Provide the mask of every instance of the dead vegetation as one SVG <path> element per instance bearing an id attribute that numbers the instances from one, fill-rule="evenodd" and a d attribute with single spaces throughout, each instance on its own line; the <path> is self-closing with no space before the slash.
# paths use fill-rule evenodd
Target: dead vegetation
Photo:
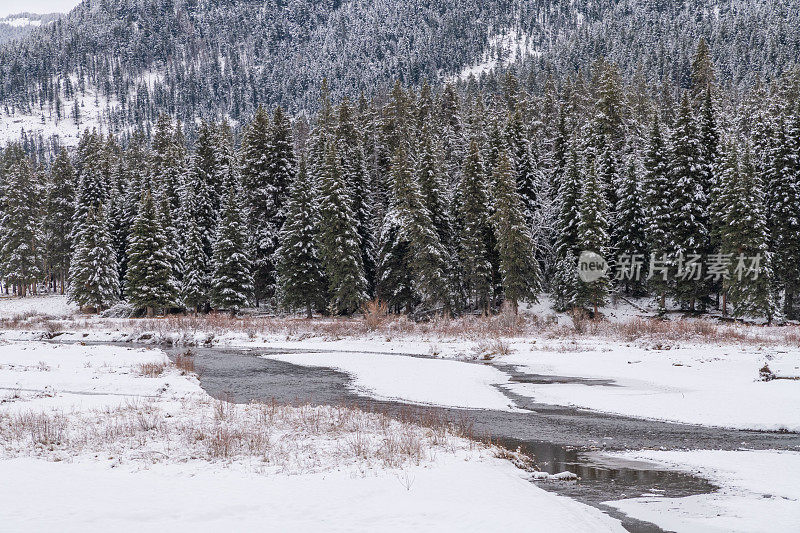
<path id="1" fill-rule="evenodd" d="M 350 466 L 360 468 L 401 468 L 407 464 L 418 465 L 432 459 L 438 454 L 486 446 L 473 441 L 471 424 L 463 420 L 449 420 L 439 414 L 420 408 L 411 408 L 397 412 L 367 411 L 348 405 L 333 406 L 289 405 L 274 402 L 235 404 L 225 398 L 215 399 L 203 397 L 183 400 L 179 408 L 170 410 L 156 399 L 131 399 L 118 406 L 86 411 L 30 411 L 13 414 L 0 413 L 0 458 L 31 455 L 63 461 L 84 454 L 114 457 L 116 462 L 209 461 L 241 462 L 278 472 L 303 473 Z"/>

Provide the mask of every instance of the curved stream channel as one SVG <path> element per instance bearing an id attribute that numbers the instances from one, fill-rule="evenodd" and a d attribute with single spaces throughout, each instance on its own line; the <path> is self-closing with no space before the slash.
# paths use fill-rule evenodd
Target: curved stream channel
<path id="1" fill-rule="evenodd" d="M 602 451 L 650 448 L 667 449 L 800 449 L 800 434 L 732 430 L 650 421 L 603 414 L 586 410 L 538 404 L 500 389 L 526 411 L 511 412 L 416 406 L 400 402 L 374 399 L 353 392 L 350 375 L 330 368 L 301 366 L 269 359 L 269 354 L 286 353 L 292 350 L 216 348 L 192 348 L 201 385 L 210 395 L 239 403 L 274 400 L 287 403 L 350 404 L 369 410 L 380 410 L 392 415 L 411 410 L 434 410 L 454 420 L 471 422 L 475 435 L 491 436 L 493 440 L 511 449 L 518 447 L 534 457 L 538 468 L 551 474 L 570 470 L 581 478 L 576 482 L 539 482 L 542 488 L 565 495 L 599 508 L 622 521 L 624 527 L 632 532 L 657 532 L 662 530 L 652 524 L 633 519 L 608 506 L 601 504 L 605 501 L 656 494 L 668 497 L 678 497 L 710 492 L 717 488 L 706 480 L 683 473 L 661 470 L 652 465 L 603 456 Z M 564 377 L 540 376 L 518 373 L 511 367 L 495 365 L 518 381 L 557 382 L 590 382 Z"/>

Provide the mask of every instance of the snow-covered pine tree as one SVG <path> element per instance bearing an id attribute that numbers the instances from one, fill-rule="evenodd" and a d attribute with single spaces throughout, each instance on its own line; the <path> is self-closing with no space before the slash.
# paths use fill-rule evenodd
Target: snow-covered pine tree
<path id="1" fill-rule="evenodd" d="M 367 297 L 367 283 L 364 272 L 355 217 L 352 207 L 352 200 L 349 196 L 336 141 L 332 140 L 328 144 L 323 166 L 318 198 L 319 213 L 318 244 L 321 263 L 328 280 L 329 307 L 331 312 L 337 314 L 351 314 L 359 309 Z"/>
<path id="2" fill-rule="evenodd" d="M 16 293 L 21 296 L 25 296 L 30 286 L 34 284 L 42 278 L 42 229 L 40 223 L 40 207 L 38 203 L 38 189 L 35 179 L 35 175 L 30 162 L 26 157 L 22 157 L 7 170 L 5 177 L 6 181 L 3 185 L 4 193 L 0 218 L 0 270 L 4 283 L 8 286 L 13 286 Z"/>
<path id="3" fill-rule="evenodd" d="M 630 266 L 634 266 L 634 260 L 641 262 L 641 270 L 637 273 L 634 268 L 626 275 L 619 282 L 626 294 L 640 296 L 645 293 L 644 278 L 647 272 L 646 267 L 647 263 L 646 220 L 643 207 L 642 188 L 642 175 L 635 154 L 630 154 L 620 181 L 620 186 L 612 233 L 615 257 L 609 259 L 616 259 L 621 256 L 631 261 Z"/>
<path id="4" fill-rule="evenodd" d="M 210 304 L 210 290 L 209 259 L 205 253 L 202 236 L 195 217 L 190 216 L 188 221 L 184 245 L 185 249 L 184 274 L 181 286 L 181 299 L 184 306 L 188 309 L 198 313 L 207 309 Z"/>
<path id="5" fill-rule="evenodd" d="M 355 112 L 346 97 L 338 107 L 338 122 L 336 128 L 336 137 L 338 141 L 338 150 L 342 163 L 342 168 L 352 202 L 352 206 L 356 221 L 360 248 L 366 277 L 368 281 L 374 279 L 375 271 L 375 240 L 372 234 L 372 210 L 370 205 L 372 193 L 370 186 L 362 141 L 364 133 L 359 131 L 355 121 Z"/>
<path id="6" fill-rule="evenodd" d="M 526 299 L 534 303 L 538 301 L 538 293 L 541 289 L 541 275 L 535 255 L 535 249 L 526 218 L 526 209 L 518 192 L 516 179 L 508 152 L 501 152 L 494 175 L 495 192 L 494 190 L 495 208 L 492 219 L 496 236 L 502 287 L 505 300 L 509 302 L 515 314 L 518 312 L 519 300 Z"/>
<path id="7" fill-rule="evenodd" d="M 275 249 L 275 239 L 278 229 L 273 226 L 272 210 L 273 187 L 270 170 L 272 149 L 269 114 L 263 107 L 259 106 L 252 121 L 244 128 L 241 146 L 241 177 L 244 195 L 245 214 L 248 230 L 254 286 L 254 298 L 257 306 L 273 293 L 275 273 L 272 255 Z"/>
<path id="8" fill-rule="evenodd" d="M 582 176 L 577 151 L 573 145 L 570 150 L 568 166 L 560 181 L 560 188 L 558 192 L 557 245 L 557 257 L 565 257 L 568 252 L 578 253 L 580 238 L 578 230 L 579 216 L 579 207 L 582 185 Z"/>
<path id="9" fill-rule="evenodd" d="M 80 308 L 100 311 L 110 306 L 119 298 L 119 283 L 116 254 L 113 248 L 103 205 L 96 208 L 90 207 L 78 233 L 73 256 L 70 263 L 69 286 L 68 296 L 70 301 L 78 304 Z"/>
<path id="10" fill-rule="evenodd" d="M 44 250 L 47 266 L 54 290 L 58 287 L 61 294 L 65 293 L 66 284 L 69 271 L 69 263 L 72 252 L 72 242 L 68 235 L 72 235 L 73 215 L 75 200 L 75 172 L 66 150 L 62 148 L 56 157 L 50 169 L 45 199 L 44 214 Z"/>
<path id="11" fill-rule="evenodd" d="M 669 165 L 667 157 L 667 146 L 662 131 L 662 126 L 658 113 L 654 113 L 649 133 L 645 155 L 643 163 L 644 171 L 642 186 L 643 209 L 645 218 L 645 231 L 647 247 L 649 254 L 648 261 L 654 257 L 659 261 L 663 262 L 665 255 L 671 253 L 670 238 L 671 226 L 670 222 L 671 218 L 670 206 L 671 194 L 671 184 L 669 174 Z M 658 295 L 658 301 L 659 309 L 663 312 L 666 307 L 666 296 L 669 286 L 669 279 L 665 280 L 659 275 L 655 275 L 646 282 L 650 290 Z"/>
<path id="12" fill-rule="evenodd" d="M 527 134 L 520 109 L 514 109 L 510 115 L 505 127 L 505 135 L 510 154 L 517 183 L 517 190 L 523 203 L 526 219 L 530 222 L 537 207 L 536 186 L 535 188 L 536 176 Z"/>
<path id="13" fill-rule="evenodd" d="M 135 308 L 146 311 L 147 316 L 152 316 L 158 311 L 166 311 L 178 305 L 177 283 L 174 277 L 170 254 L 167 249 L 169 240 L 162 223 L 163 218 L 149 189 L 143 193 L 131 232 L 128 250 L 128 266 L 125 282 L 125 291 L 127 299 Z"/>
<path id="14" fill-rule="evenodd" d="M 553 304 L 553 309 L 558 312 L 564 312 L 573 309 L 578 303 L 578 286 L 581 282 L 578 277 L 578 272 L 577 257 L 569 250 L 566 256 L 558 260 L 555 266 L 553 278 L 551 285 L 551 296 Z"/>
<path id="15" fill-rule="evenodd" d="M 490 224 L 488 206 L 488 194 L 486 187 L 485 175 L 477 142 L 473 140 L 470 144 L 462 175 L 462 182 L 459 188 L 459 203 L 460 209 L 456 214 L 459 229 L 459 245 L 461 264 L 468 297 L 468 305 L 475 309 L 480 309 L 488 315 L 491 302 L 492 280 L 492 265 L 490 261 L 490 249 L 492 228 Z"/>
<path id="16" fill-rule="evenodd" d="M 730 277 L 724 282 L 728 301 L 733 305 L 733 314 L 738 317 L 765 317 L 769 323 L 775 317 L 776 307 L 771 286 L 772 278 L 772 254 L 769 250 L 763 191 L 760 178 L 752 166 L 749 145 L 742 150 L 736 143 L 729 143 L 726 150 L 727 154 L 725 166 L 724 189 L 721 202 L 724 207 L 724 216 L 721 234 L 721 250 L 723 254 L 730 254 L 732 261 L 732 271 Z M 754 267 L 754 260 L 758 261 L 759 271 L 751 273 L 749 269 Z M 741 150 L 743 154 L 740 164 L 737 155 Z"/>
<path id="17" fill-rule="evenodd" d="M 578 226 L 579 246 L 581 251 L 593 252 L 607 259 L 610 244 L 608 215 L 609 210 L 600 176 L 594 166 L 588 167 L 579 202 L 579 217 Z M 591 306 L 596 317 L 599 307 L 604 305 L 609 289 L 609 279 L 604 276 L 594 281 L 588 282 L 581 280 L 577 288 L 577 304 L 583 306 Z"/>
<path id="18" fill-rule="evenodd" d="M 410 167 L 406 153 L 401 147 L 396 151 L 392 164 L 392 193 L 389 211 L 392 217 L 400 221 L 399 226 L 398 242 L 407 242 L 408 264 L 410 266 L 415 296 L 426 311 L 442 306 L 447 310 L 452 309 L 453 300 L 446 275 L 448 260 L 447 254 L 437 234 L 428 209 L 425 204 L 418 182 Z"/>
<path id="19" fill-rule="evenodd" d="M 683 267 L 679 264 L 679 271 L 675 273 L 674 297 L 682 306 L 693 311 L 704 308 L 708 304 L 710 285 L 701 273 L 697 276 L 686 267 L 692 256 L 702 256 L 709 251 L 708 208 L 708 200 L 701 163 L 702 157 L 699 133 L 688 95 L 684 94 L 671 138 L 669 157 L 669 178 L 671 183 L 670 200 L 671 226 L 670 249 L 679 262 L 684 261 Z"/>
<path id="20" fill-rule="evenodd" d="M 292 185 L 290 194 L 286 207 L 286 220 L 279 236 L 279 247 L 276 253 L 276 260 L 278 287 L 277 293 L 282 306 L 291 310 L 299 308 L 305 310 L 308 318 L 312 317 L 313 311 L 325 305 L 326 282 L 317 247 L 316 236 L 317 219 L 314 200 L 314 189 L 306 168 L 305 160 L 301 159 L 296 177 Z"/>
<path id="21" fill-rule="evenodd" d="M 224 197 L 213 248 L 211 286 L 211 304 L 214 309 L 222 309 L 234 314 L 251 302 L 254 288 L 252 280 L 251 265 L 247 248 L 247 238 L 241 208 L 241 195 L 235 182 L 230 184 Z"/>
<path id="22" fill-rule="evenodd" d="M 440 143 L 433 137 L 433 126 L 428 122 L 424 122 L 420 128 L 414 164 L 414 178 L 418 182 L 423 204 L 430 216 L 431 223 L 442 249 L 444 256 L 444 275 L 450 288 L 455 289 L 460 286 L 458 271 L 456 246 L 451 213 L 451 203 L 446 192 L 447 177 L 444 173 L 445 161 L 440 149 Z M 455 304 L 457 290 L 451 290 L 452 293 L 447 305 Z"/>
<path id="23" fill-rule="evenodd" d="M 774 255 L 775 283 L 784 293 L 783 311 L 787 319 L 794 319 L 798 317 L 797 307 L 800 288 L 800 112 L 792 121 L 790 117 L 788 125 L 785 116 L 781 114 L 771 131 L 768 147 L 766 169 L 766 180 L 769 192 L 767 205 L 769 230 L 771 241 L 770 248 Z"/>

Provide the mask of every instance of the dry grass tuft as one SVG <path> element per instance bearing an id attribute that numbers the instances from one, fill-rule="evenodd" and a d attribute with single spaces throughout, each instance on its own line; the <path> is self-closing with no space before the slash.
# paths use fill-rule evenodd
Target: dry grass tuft
<path id="1" fill-rule="evenodd" d="M 167 364 L 163 362 L 149 362 L 147 363 L 141 363 L 136 366 L 136 370 L 139 375 L 146 377 L 153 378 L 160 377 L 166 369 Z"/>
<path id="2" fill-rule="evenodd" d="M 176 355 L 174 359 L 173 364 L 178 371 L 183 375 L 192 374 L 196 374 L 194 359 L 194 353 L 187 349 L 184 353 Z"/>

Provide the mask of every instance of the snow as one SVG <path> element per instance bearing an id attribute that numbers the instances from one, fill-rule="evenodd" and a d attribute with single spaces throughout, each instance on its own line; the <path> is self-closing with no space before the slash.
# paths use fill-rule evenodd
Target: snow
<path id="1" fill-rule="evenodd" d="M 384 424 L 376 414 L 343 416 L 342 408 L 307 408 L 281 407 L 270 416 L 270 406 L 246 405 L 224 407 L 224 402 L 214 402 L 200 389 L 197 379 L 168 366 L 156 377 L 146 377 L 136 370 L 144 363 L 164 363 L 168 360 L 161 350 L 18 341 L 0 345 L 0 490 L 0 521 L 4 529 L 31 531 L 134 531 L 195 530 L 319 531 L 381 531 L 530 531 L 532 527 L 559 532 L 623 531 L 618 521 L 591 507 L 541 489 L 527 480 L 527 474 L 493 455 L 490 449 L 451 435 L 436 445 L 425 428 L 410 429 L 395 420 Z M 350 450 L 353 436 L 374 441 L 376 428 L 398 429 L 401 437 L 422 439 L 423 457 L 385 467 Z M 264 421 L 269 415 L 267 445 L 264 457 L 232 455 L 224 461 L 203 455 L 209 440 L 220 431 L 245 431 Z M 69 436 L 48 445 L 33 443 L 27 429 L 14 426 L 16 418 L 38 414 L 67 420 Z M 332 419 L 337 424 L 332 435 L 312 428 L 311 423 L 324 428 Z M 354 431 L 341 421 L 352 420 Z"/>
<path id="2" fill-rule="evenodd" d="M 544 491 L 521 478 L 511 465 L 497 460 L 482 462 L 454 459 L 440 462 L 435 468 L 414 467 L 395 475 L 356 477 L 339 471 L 324 475 L 274 476 L 246 475 L 222 469 L 193 471 L 181 465 L 158 465 L 139 472 L 124 468 L 111 469 L 95 463 L 49 463 L 28 459 L 0 461 L 0 478 L 13 482 L 0 484 L 0 520 L 9 531 L 191 531 L 196 532 L 228 530 L 235 531 L 375 531 L 390 532 L 421 531 L 530 531 L 534 528 L 555 532 L 588 532 L 623 531 L 618 523 L 596 510 Z"/>
<path id="3" fill-rule="evenodd" d="M 745 429 L 800 431 L 800 381 L 784 379 L 765 382 L 759 380 L 759 370 L 766 361 L 776 374 L 791 378 L 800 374 L 800 350 L 730 345 L 683 345 L 664 349 L 601 340 L 547 344 L 514 343 L 515 352 L 502 358 L 502 363 L 508 363 L 527 373 L 609 381 L 574 383 L 514 383 L 507 387 L 515 393 L 532 398 L 538 403 L 571 406 L 641 418 Z"/>
<path id="4" fill-rule="evenodd" d="M 796 532 L 800 519 L 800 453 L 781 451 L 733 451 L 703 450 L 699 451 L 641 451 L 618 454 L 630 459 L 648 461 L 672 469 L 699 474 L 720 487 L 718 492 L 681 498 L 666 498 L 651 494 L 627 500 L 604 502 L 632 517 L 654 523 L 666 530 L 681 532 L 701 531 L 708 532 Z"/>
<path id="5" fill-rule="evenodd" d="M 271 354 L 264 357 L 300 365 L 333 368 L 351 374 L 355 391 L 380 399 L 399 400 L 412 403 L 472 409 L 480 408 L 502 410 L 513 410 L 513 402 L 501 393 L 495 385 L 507 383 L 509 376 L 494 368 L 478 364 L 467 364 L 459 361 L 389 354 L 344 352 L 329 352 L 325 353 L 299 353 Z"/>
<path id="6" fill-rule="evenodd" d="M 0 297 L 0 318 L 12 318 L 26 314 L 41 316 L 64 317 L 73 315 L 77 310 L 77 306 L 68 302 L 66 296 L 58 295 L 43 295 L 41 296 L 28 296 L 24 298 L 12 296 L 6 296 Z"/>
<path id="7" fill-rule="evenodd" d="M 167 374 L 157 379 L 143 379 L 136 375 L 136 366 L 145 363 L 165 364 L 169 360 L 161 350 L 134 349 L 126 347 L 84 346 L 77 344 L 51 344 L 40 342 L 0 344 L 0 390 L 7 399 L 19 394 L 24 401 L 0 402 L 5 413 L 36 409 L 77 410 L 116 407 L 136 397 L 145 398 L 159 397 L 169 390 L 168 398 L 201 391 L 195 380 L 191 381 L 174 373 Z"/>
<path id="8" fill-rule="evenodd" d="M 481 61 L 471 66 L 466 67 L 452 79 L 466 80 L 471 76 L 478 78 L 483 74 L 487 73 L 500 66 L 506 66 L 522 59 L 528 55 L 538 55 L 542 54 L 533 47 L 533 43 L 528 36 L 521 33 L 515 29 L 499 32 L 498 34 L 489 36 L 489 43 Z"/>
<path id="9" fill-rule="evenodd" d="M 4 24 L 13 27 L 39 26 L 41 25 L 42 21 L 40 20 L 32 20 L 26 17 L 19 17 L 17 18 L 0 20 L 0 24 Z"/>

